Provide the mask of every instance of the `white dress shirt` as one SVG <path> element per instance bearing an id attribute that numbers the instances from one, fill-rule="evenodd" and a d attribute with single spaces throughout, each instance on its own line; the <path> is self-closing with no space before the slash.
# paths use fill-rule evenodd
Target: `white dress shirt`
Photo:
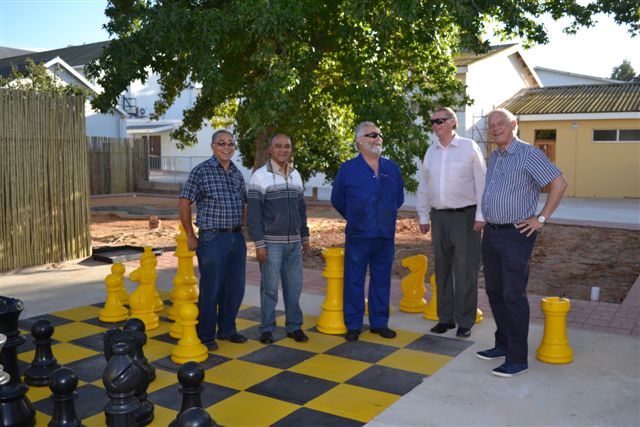
<path id="1" fill-rule="evenodd" d="M 475 221 L 484 221 L 481 208 L 482 197 L 485 183 L 486 167 L 480 148 L 475 141 L 455 135 L 454 139 L 445 147 L 440 142 L 431 145 L 427 150 L 420 166 L 416 209 L 418 213 L 420 224 L 430 224 L 430 209 L 460 208 L 472 205 L 477 205 Z"/>

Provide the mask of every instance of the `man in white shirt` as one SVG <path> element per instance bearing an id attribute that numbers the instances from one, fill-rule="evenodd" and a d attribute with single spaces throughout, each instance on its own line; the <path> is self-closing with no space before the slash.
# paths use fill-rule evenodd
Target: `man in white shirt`
<path id="1" fill-rule="evenodd" d="M 416 208 L 419 216 L 420 231 L 425 234 L 431 230 L 435 259 L 435 271 L 437 287 L 437 300 L 439 323 L 430 330 L 438 335 L 458 326 L 456 336 L 465 338 L 470 336 L 470 330 L 475 322 L 478 290 L 477 283 L 480 260 L 480 232 L 485 224 L 480 207 L 485 181 L 486 167 L 480 148 L 473 140 L 461 137 L 455 131 L 457 124 L 456 113 L 450 108 L 444 107 L 435 111 L 431 118 L 432 127 L 439 141 L 428 148 L 420 169 Z"/>

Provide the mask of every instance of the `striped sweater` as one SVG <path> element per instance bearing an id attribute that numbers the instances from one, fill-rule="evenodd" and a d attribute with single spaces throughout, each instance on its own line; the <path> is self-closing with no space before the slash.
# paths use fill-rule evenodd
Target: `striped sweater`
<path id="1" fill-rule="evenodd" d="M 297 170 L 292 169 L 286 178 L 274 171 L 271 162 L 267 162 L 264 166 L 253 172 L 248 188 L 248 203 L 247 220 L 249 235 L 257 248 L 263 247 L 268 243 L 288 243 L 301 241 L 306 244 L 309 240 L 309 230 L 307 224 L 307 217 L 302 180 Z"/>

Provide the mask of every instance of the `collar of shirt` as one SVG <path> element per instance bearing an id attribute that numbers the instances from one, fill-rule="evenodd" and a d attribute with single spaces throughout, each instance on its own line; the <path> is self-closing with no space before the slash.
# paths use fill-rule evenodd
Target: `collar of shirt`
<path id="1" fill-rule="evenodd" d="M 286 178 L 290 175 L 294 168 L 292 162 L 287 163 L 286 168 L 286 170 L 278 165 L 273 159 L 270 159 L 269 162 L 271 171 L 285 178 Z"/>
<path id="2" fill-rule="evenodd" d="M 447 146 L 442 145 L 440 141 L 438 141 L 438 143 L 436 147 L 439 149 L 445 149 L 450 146 L 455 146 L 456 148 L 459 144 L 459 137 L 456 132 L 455 134 L 454 132 L 454 136 L 453 138 Z"/>
<path id="3" fill-rule="evenodd" d="M 495 150 L 500 156 L 505 156 L 514 154 L 519 148 L 520 142 L 519 138 L 514 138 L 511 143 L 507 146 L 507 149 L 503 151 L 499 149 Z"/>

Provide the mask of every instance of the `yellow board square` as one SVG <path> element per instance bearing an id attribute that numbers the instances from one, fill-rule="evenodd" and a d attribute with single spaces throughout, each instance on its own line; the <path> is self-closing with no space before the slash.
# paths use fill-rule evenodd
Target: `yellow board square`
<path id="1" fill-rule="evenodd" d="M 283 371 L 280 369 L 240 360 L 232 360 L 205 371 L 205 381 L 239 390 L 243 390 L 276 375 Z"/>
<path id="2" fill-rule="evenodd" d="M 34 386 L 26 385 L 29 387 L 26 393 L 26 397 L 33 403 L 37 402 L 44 399 L 48 399 L 51 396 L 52 392 L 48 385 L 41 386 Z"/>
<path id="3" fill-rule="evenodd" d="M 365 370 L 371 366 L 371 364 L 363 362 L 325 354 L 318 354 L 290 368 L 289 371 L 316 377 L 337 382 L 344 382 Z"/>
<path id="4" fill-rule="evenodd" d="M 57 326 L 55 326 L 52 338 L 56 340 L 66 342 L 81 338 L 88 337 L 88 336 L 106 332 L 109 328 L 104 328 L 90 324 L 81 322 L 74 322 Z"/>
<path id="5" fill-rule="evenodd" d="M 358 420 L 362 422 L 368 422 L 401 397 L 393 394 L 360 387 L 347 384 L 340 384 L 304 405 L 306 407 L 340 416 Z"/>
<path id="6" fill-rule="evenodd" d="M 177 373 L 168 372 L 161 369 L 156 369 L 156 377 L 154 381 L 149 384 L 147 391 L 148 393 L 152 393 L 163 388 L 171 385 L 177 383 Z"/>
<path id="7" fill-rule="evenodd" d="M 344 338 L 345 337 L 312 332 L 306 332 L 309 338 L 309 341 L 302 343 L 297 343 L 294 339 L 286 338 L 278 341 L 277 344 L 281 346 L 319 353 L 325 352 L 332 348 L 345 342 Z"/>
<path id="8" fill-rule="evenodd" d="M 303 318 L 303 323 L 301 327 L 302 330 L 306 330 L 317 326 L 318 316 L 304 315 Z M 283 313 L 282 315 L 276 317 L 276 324 L 279 326 L 286 327 L 286 317 Z"/>
<path id="9" fill-rule="evenodd" d="M 101 308 L 94 306 L 90 305 L 76 308 L 53 313 L 50 314 L 67 319 L 77 321 L 83 321 L 89 319 L 98 317 Z"/>
<path id="10" fill-rule="evenodd" d="M 239 331 L 250 328 L 254 326 L 259 325 L 259 322 L 258 322 L 251 320 L 240 318 L 236 318 L 236 329 Z"/>
<path id="11" fill-rule="evenodd" d="M 176 419 L 178 412 L 168 408 L 159 405 L 155 405 L 154 410 L 154 417 L 153 421 L 148 426 L 167 426 Z M 102 424 L 94 424 L 98 426 L 104 425 L 104 421 Z M 86 423 L 87 427 L 94 425 Z"/>
<path id="12" fill-rule="evenodd" d="M 36 422 L 35 427 L 47 427 L 52 418 L 51 416 L 37 410 L 36 409 L 35 416 Z"/>
<path id="13" fill-rule="evenodd" d="M 236 358 L 241 357 L 258 349 L 264 346 L 258 342 L 253 340 L 248 340 L 247 342 L 240 344 L 232 343 L 228 341 L 224 340 L 217 340 L 216 342 L 219 348 L 213 352 L 214 354 L 224 356 L 230 358 Z"/>
<path id="14" fill-rule="evenodd" d="M 207 411 L 215 420 L 218 424 L 226 426 L 248 426 L 257 427 L 271 425 L 300 407 L 297 405 L 268 397 L 242 391 L 208 408 Z"/>
<path id="15" fill-rule="evenodd" d="M 390 346 L 399 347 L 403 347 L 417 339 L 423 335 L 422 333 L 418 333 L 409 331 L 401 330 L 396 330 L 397 334 L 395 338 L 391 339 L 387 339 L 380 336 L 379 334 L 375 334 L 368 331 L 360 335 L 360 340 L 368 342 L 376 343 Z"/>
<path id="16" fill-rule="evenodd" d="M 86 348 L 63 342 L 61 343 L 52 345 L 52 351 L 59 364 L 64 365 L 86 358 L 93 356 L 101 353 Z M 19 354 L 18 358 L 28 363 L 32 362 L 35 355 L 35 350 L 31 350 L 31 351 Z"/>
<path id="17" fill-rule="evenodd" d="M 428 375 L 431 375 L 448 363 L 454 357 L 425 352 L 406 349 L 400 349 L 377 363 L 379 365 L 415 372 Z"/>
<path id="18" fill-rule="evenodd" d="M 170 356 L 172 351 L 176 344 L 172 344 L 157 340 L 148 340 L 147 344 L 145 345 L 143 349 L 145 357 L 150 361 L 154 361 Z"/>

